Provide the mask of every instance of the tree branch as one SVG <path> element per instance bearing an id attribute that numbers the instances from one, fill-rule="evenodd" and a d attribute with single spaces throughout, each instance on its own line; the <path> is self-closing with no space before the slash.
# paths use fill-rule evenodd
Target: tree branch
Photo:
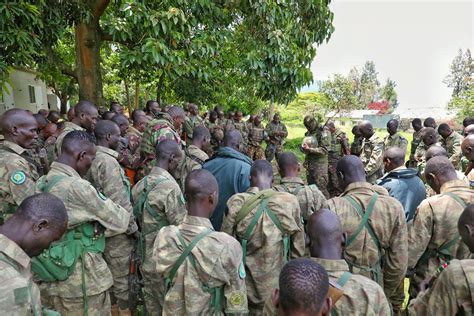
<path id="1" fill-rule="evenodd" d="M 78 78 L 77 70 L 70 67 L 63 62 L 52 49 L 50 46 L 46 46 L 45 49 L 47 53 L 49 59 L 55 64 L 57 64 L 57 66 L 61 72 L 63 74 L 71 77 L 77 80 Z"/>
<path id="2" fill-rule="evenodd" d="M 106 9 L 110 2 L 110 0 L 96 0 L 92 2 L 92 13 L 95 19 L 98 21 Z"/>
<path id="3" fill-rule="evenodd" d="M 124 45 L 124 46 L 128 46 L 133 43 L 127 41 L 123 41 L 118 39 L 114 39 L 111 34 L 109 34 L 103 31 L 103 29 L 99 27 L 98 32 L 99 30 L 99 36 L 101 40 L 101 41 L 105 41 L 112 42 Z"/>

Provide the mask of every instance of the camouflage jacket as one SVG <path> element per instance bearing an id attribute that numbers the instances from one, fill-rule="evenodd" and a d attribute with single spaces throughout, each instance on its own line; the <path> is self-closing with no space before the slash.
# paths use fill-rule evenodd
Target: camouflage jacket
<path id="1" fill-rule="evenodd" d="M 128 226 L 130 217 L 128 211 L 108 198 L 98 191 L 87 181 L 81 178 L 79 174 L 70 166 L 53 161 L 50 172 L 38 180 L 37 191 L 41 191 L 39 185 L 46 183 L 56 176 L 63 176 L 48 192 L 62 200 L 65 205 L 68 215 L 68 229 L 74 228 L 85 223 L 98 222 L 105 230 L 105 236 L 110 237 L 124 233 Z M 86 282 L 85 287 L 88 295 L 98 295 L 108 290 L 113 284 L 112 275 L 101 253 L 86 252 L 84 258 L 84 271 Z M 74 272 L 64 281 L 41 283 L 42 292 L 49 296 L 57 296 L 65 298 L 82 298 L 82 275 L 81 260 L 78 260 L 75 265 Z"/>
<path id="2" fill-rule="evenodd" d="M 181 160 L 181 164 L 178 167 L 174 174 L 175 177 L 180 185 L 181 191 L 184 192 L 184 187 L 186 178 L 189 173 L 194 170 L 201 169 L 205 161 L 209 159 L 209 157 L 204 151 L 193 145 L 189 145 L 185 150 L 185 157 Z"/>
<path id="3" fill-rule="evenodd" d="M 328 163 L 328 152 L 331 146 L 331 140 L 329 135 L 329 131 L 327 129 L 323 129 L 320 133 L 318 131 L 304 137 L 302 144 L 307 144 L 309 148 L 307 152 L 305 152 L 305 163 Z"/>
<path id="4" fill-rule="evenodd" d="M 40 292 L 37 285 L 34 282 L 30 271 L 31 263 L 30 257 L 14 242 L 0 233 L 0 309 L 4 315 L 41 315 L 41 307 Z"/>
<path id="5" fill-rule="evenodd" d="M 387 135 L 384 139 L 384 146 L 385 150 L 391 147 L 398 147 L 404 150 L 406 150 L 408 145 L 408 141 L 398 133 L 393 134 L 395 135 Z"/>
<path id="6" fill-rule="evenodd" d="M 333 133 L 329 132 L 328 134 L 330 138 L 331 145 L 329 149 L 328 148 L 329 160 L 335 162 L 336 162 L 343 156 L 349 153 L 349 147 L 347 138 L 345 133 L 338 129 Z"/>
<path id="7" fill-rule="evenodd" d="M 340 218 L 343 231 L 349 236 L 353 235 L 361 221 L 361 217 L 354 207 L 344 196 L 350 196 L 365 210 L 375 192 L 379 194 L 369 221 L 379 242 L 381 248 L 379 253 L 377 246 L 366 228 L 362 229 L 350 246 L 345 248 L 345 260 L 354 266 L 354 273 L 360 274 L 375 280 L 375 275 L 369 271 L 381 258 L 383 254 L 382 277 L 379 283 L 384 289 L 385 293 L 389 299 L 395 296 L 397 288 L 404 278 L 407 267 L 408 253 L 407 229 L 403 207 L 398 200 L 389 196 L 387 191 L 382 187 L 365 182 L 356 182 L 348 185 L 341 196 L 332 198 L 326 202 L 326 207 L 335 212 Z"/>
<path id="8" fill-rule="evenodd" d="M 365 167 L 365 170 L 368 177 L 379 174 L 382 174 L 383 164 L 383 158 L 384 144 L 383 140 L 380 140 L 378 136 L 374 133 L 369 139 L 364 139 L 363 144 L 363 148 L 360 157 Z"/>
<path id="9" fill-rule="evenodd" d="M 203 119 L 198 115 L 194 116 L 187 116 L 183 124 L 183 130 L 186 134 L 188 139 L 192 140 L 193 132 L 194 128 L 199 125 L 203 125 Z"/>
<path id="10" fill-rule="evenodd" d="M 419 144 L 422 142 L 421 137 L 421 130 L 417 131 L 416 130 L 413 134 L 413 138 L 411 144 L 410 152 L 412 157 L 414 157 L 416 150 Z"/>
<path id="11" fill-rule="evenodd" d="M 422 140 L 415 151 L 415 157 L 414 155 L 415 160 L 422 163 L 426 163 L 426 159 L 425 155 L 427 150 L 432 146 L 438 146 L 442 145 L 439 143 L 435 143 L 431 145 L 427 146 Z"/>
<path id="12" fill-rule="evenodd" d="M 277 285 L 279 273 L 285 262 L 283 255 L 283 238 L 282 234 L 265 211 L 256 224 L 248 241 L 245 266 L 247 273 L 246 283 L 249 302 L 253 305 L 261 305 L 261 309 L 265 299 Z M 287 236 L 290 236 L 290 258 L 296 258 L 304 256 L 305 249 L 304 238 L 304 230 L 301 219 L 300 208 L 296 197 L 288 193 L 279 192 L 269 198 L 268 206 L 279 220 Z M 240 222 L 236 223 L 236 217 L 247 199 L 251 197 L 260 190 L 256 187 L 251 187 L 244 193 L 235 194 L 227 201 L 228 212 L 224 218 L 221 230 L 241 240 L 257 212 L 258 206 L 247 214 Z"/>
<path id="13" fill-rule="evenodd" d="M 414 269 L 415 274 L 413 280 L 418 284 L 427 277 L 432 275 L 438 267 L 440 263 L 436 252 L 443 246 L 458 236 L 458 230 L 457 225 L 459 216 L 463 211 L 465 207 L 463 206 L 451 196 L 446 195 L 447 193 L 454 194 L 460 198 L 467 204 L 474 203 L 474 195 L 464 181 L 460 180 L 454 180 L 446 183 L 441 187 L 441 194 L 433 196 L 423 201 L 417 208 L 413 221 L 408 228 L 408 239 L 410 244 L 408 266 L 409 269 Z M 460 239 L 454 244 L 448 250 L 452 258 L 461 259 L 469 258 L 470 254 L 469 250 L 465 244 Z M 426 252 L 425 258 L 421 259 Z"/>
<path id="14" fill-rule="evenodd" d="M 445 140 L 443 137 L 441 144 L 446 150 L 447 151 L 449 160 L 450 160 L 455 168 L 456 169 L 460 169 L 461 165 L 460 165 L 462 154 L 461 148 L 461 144 L 463 140 L 463 138 L 460 134 L 455 131 L 453 131 Z"/>
<path id="15" fill-rule="evenodd" d="M 220 123 L 217 121 L 213 123 L 208 120 L 205 121 L 205 126 L 209 129 L 211 136 L 211 144 L 213 148 L 216 148 L 220 143 L 223 139 L 224 135 L 224 126 Z"/>
<path id="16" fill-rule="evenodd" d="M 287 178 L 282 178 L 280 184 L 275 186 L 274 189 L 279 192 L 286 192 L 292 194 L 296 196 L 298 200 L 301 212 L 302 219 L 306 222 L 312 214 L 322 208 L 326 199 L 322 193 L 317 187 L 316 185 L 305 185 L 303 180 L 298 177 L 285 177 Z"/>
<path id="17" fill-rule="evenodd" d="M 58 137 L 56 141 L 53 161 L 57 160 L 61 152 L 61 147 L 64 137 L 70 132 L 76 130 L 85 131 L 85 129 L 71 122 L 64 122 L 64 127 L 61 133 Z"/>
<path id="18" fill-rule="evenodd" d="M 130 183 L 123 170 L 120 166 L 117 160 L 118 154 L 116 151 L 102 146 L 96 146 L 96 157 L 93 161 L 89 173 L 89 178 L 92 185 L 115 203 L 121 206 L 128 211 L 130 219 L 129 222 L 129 226 L 126 232 L 127 234 L 131 234 L 138 230 L 138 228 L 133 215 L 131 201 Z"/>
<path id="19" fill-rule="evenodd" d="M 268 136 L 268 139 L 269 143 L 279 145 L 283 145 L 285 139 L 288 135 L 288 132 L 286 126 L 282 123 L 276 124 L 272 121 L 266 126 L 265 130 Z M 274 134 L 276 133 L 274 132 L 283 132 L 282 136 Z"/>
<path id="20" fill-rule="evenodd" d="M 242 263 L 242 249 L 238 242 L 226 233 L 212 231 L 213 227 L 209 219 L 186 215 L 182 223 L 178 226 L 169 226 L 164 228 L 159 232 L 154 245 L 153 258 L 156 263 L 156 271 L 165 277 L 169 277 L 170 272 L 184 249 L 181 239 L 188 245 L 199 234 L 206 231 L 211 233 L 199 241 L 178 270 L 171 287 L 165 298 L 163 309 L 163 315 L 218 315 L 240 313 L 247 313 L 247 303 L 245 279 Z M 223 288 L 223 309 L 215 312 L 212 306 L 212 295 L 208 289 Z"/>
<path id="21" fill-rule="evenodd" d="M 24 157 L 25 153 L 25 149 L 15 143 L 5 140 L 0 145 L 0 197 L 2 204 L 2 209 L 0 213 L 0 224 L 3 224 L 2 217 L 6 220 L 9 215 L 2 215 L 5 214 L 12 214 L 24 199 L 29 196 L 34 194 L 35 190 L 35 183 L 39 177 L 34 166 L 26 159 Z"/>
<path id="22" fill-rule="evenodd" d="M 360 155 L 362 151 L 362 146 L 364 138 L 362 136 L 360 137 L 355 137 L 353 142 L 351 144 L 351 148 L 350 148 L 352 156 L 353 155 Z"/>
<path id="23" fill-rule="evenodd" d="M 474 277 L 474 260 L 452 260 L 447 268 L 441 272 L 431 287 L 425 292 L 419 295 L 416 299 L 412 300 L 408 308 L 410 314 L 417 315 L 472 315 L 474 311 L 473 308 L 474 295 L 473 291 Z"/>
<path id="24" fill-rule="evenodd" d="M 146 174 L 151 170 L 153 162 L 155 159 L 155 155 L 156 145 L 162 141 L 166 139 L 174 140 L 177 144 L 181 145 L 182 143 L 179 133 L 175 130 L 171 116 L 165 113 L 158 113 L 156 117 L 148 122 L 147 126 L 143 134 L 142 141 L 140 145 L 141 163 L 144 169 Z"/>
<path id="25" fill-rule="evenodd" d="M 232 127 L 239 131 L 241 133 L 242 137 L 242 141 L 244 144 L 244 146 L 247 146 L 248 142 L 248 138 L 249 130 L 248 130 L 246 122 L 241 121 L 239 122 L 234 121 L 230 121 L 226 124 L 228 125 L 226 128 Z"/>
<path id="26" fill-rule="evenodd" d="M 249 145 L 256 147 L 257 147 L 261 146 L 263 142 L 267 137 L 266 138 L 266 133 L 263 125 L 261 123 L 260 126 L 256 126 L 252 123 L 250 128 L 249 126 L 249 130 L 248 137 Z"/>
<path id="27" fill-rule="evenodd" d="M 128 141 L 127 147 L 122 149 L 119 153 L 118 160 L 121 165 L 126 168 L 134 170 L 138 169 L 140 165 L 140 153 L 139 148 L 141 143 L 142 137 L 142 133 L 140 132 L 132 126 L 130 126 L 127 132 L 126 137 Z"/>

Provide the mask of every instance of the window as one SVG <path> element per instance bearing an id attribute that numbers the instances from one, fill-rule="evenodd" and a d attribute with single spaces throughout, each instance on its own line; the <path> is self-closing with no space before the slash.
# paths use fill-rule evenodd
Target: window
<path id="1" fill-rule="evenodd" d="M 35 87 L 30 85 L 28 87 L 29 93 L 30 103 L 36 103 L 35 91 Z"/>

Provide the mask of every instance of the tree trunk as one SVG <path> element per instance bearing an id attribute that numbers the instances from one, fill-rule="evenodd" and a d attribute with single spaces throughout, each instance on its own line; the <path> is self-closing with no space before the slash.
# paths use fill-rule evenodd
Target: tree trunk
<path id="1" fill-rule="evenodd" d="M 67 104 L 69 99 L 69 95 L 68 95 L 64 93 L 59 96 L 60 100 L 60 113 L 63 115 L 67 114 L 68 109 L 67 108 Z"/>
<path id="2" fill-rule="evenodd" d="M 139 89 L 140 85 L 139 81 L 136 81 L 135 86 L 135 92 L 134 105 L 134 109 L 138 109 L 139 107 L 139 95 L 140 91 Z"/>
<path id="3" fill-rule="evenodd" d="M 272 121 L 274 114 L 274 97 L 272 96 L 271 98 L 269 110 L 269 115 L 268 120 L 269 122 Z"/>
<path id="4" fill-rule="evenodd" d="M 129 112 L 130 114 L 131 112 L 131 101 L 130 97 L 129 88 L 128 80 L 126 79 L 124 79 L 125 93 L 126 93 L 127 105 Z"/>
<path id="5" fill-rule="evenodd" d="M 102 89 L 102 81 L 100 69 L 100 50 L 101 42 L 99 22 L 101 16 L 109 4 L 109 0 L 96 0 L 98 1 L 88 0 L 87 4 L 92 13 L 88 21 L 83 21 L 75 26 L 76 57 L 77 71 L 79 87 L 79 98 L 82 100 L 87 100 L 95 104 L 97 107 L 105 105 Z"/>

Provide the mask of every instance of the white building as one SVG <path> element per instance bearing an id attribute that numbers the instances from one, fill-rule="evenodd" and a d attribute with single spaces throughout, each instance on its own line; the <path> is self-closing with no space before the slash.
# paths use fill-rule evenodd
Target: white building
<path id="1" fill-rule="evenodd" d="M 12 108 L 19 108 L 29 110 L 34 113 L 37 113 L 39 109 L 59 110 L 60 105 L 59 98 L 55 95 L 47 88 L 45 83 L 38 77 L 38 73 L 33 70 L 24 68 L 14 67 L 14 71 L 10 75 L 10 82 L 6 84 L 7 88 L 7 91 L 3 90 L 0 96 L 0 114 Z"/>

